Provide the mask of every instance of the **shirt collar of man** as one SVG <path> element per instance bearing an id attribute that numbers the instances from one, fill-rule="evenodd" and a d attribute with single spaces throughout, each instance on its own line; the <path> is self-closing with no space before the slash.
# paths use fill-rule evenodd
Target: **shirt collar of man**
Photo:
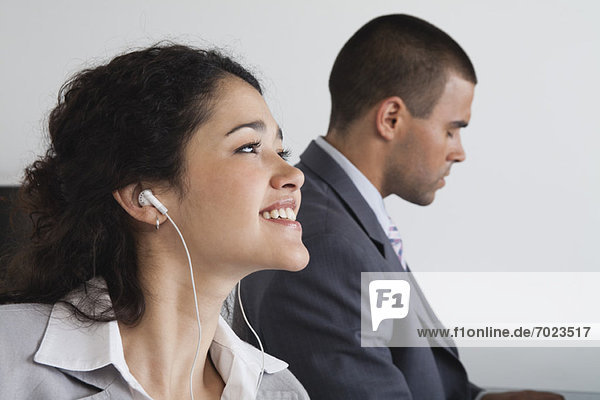
<path id="1" fill-rule="evenodd" d="M 390 226 L 390 220 L 386 210 L 382 196 L 377 189 L 356 166 L 334 147 L 326 141 L 324 137 L 320 136 L 315 140 L 317 145 L 323 149 L 330 157 L 332 157 L 348 176 L 374 213 L 384 232 L 388 233 Z"/>
<path id="2" fill-rule="evenodd" d="M 81 322 L 74 318 L 71 308 L 63 302 L 57 302 L 53 307 L 45 333 L 39 348 L 34 357 L 35 362 L 64 370 L 78 372 L 92 372 L 112 364 L 127 383 L 134 394 L 134 398 L 151 399 L 129 370 L 124 357 L 123 347 L 117 321 L 103 322 Z M 239 338 L 223 318 L 219 317 L 218 325 L 209 352 L 215 366 L 225 383 L 222 399 L 254 399 L 262 362 L 262 352 Z M 276 373 L 287 368 L 288 364 L 265 353 L 265 373 Z M 106 283 L 99 278 L 95 278 L 95 285 Z M 73 300 L 74 295 L 69 295 L 69 301 Z M 79 295 L 75 293 L 75 301 Z"/>

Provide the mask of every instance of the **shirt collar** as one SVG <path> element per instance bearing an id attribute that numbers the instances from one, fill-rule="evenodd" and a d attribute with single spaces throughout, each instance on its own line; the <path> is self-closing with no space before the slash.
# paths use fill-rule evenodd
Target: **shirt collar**
<path id="1" fill-rule="evenodd" d="M 320 147 L 330 156 L 335 160 L 348 176 L 374 213 L 381 227 L 386 234 L 389 230 L 390 224 L 390 220 L 385 207 L 383 199 L 380 193 L 377 189 L 359 169 L 338 150 L 325 140 L 324 136 L 320 136 L 315 139 L 316 144 Z"/>
<path id="2" fill-rule="evenodd" d="M 214 364 L 217 370 L 226 384 L 221 399 L 254 399 L 262 363 L 262 352 L 248 343 L 241 340 L 222 317 L 219 317 L 218 325 L 209 351 Z M 264 353 L 264 367 L 265 373 L 270 374 L 278 372 L 287 368 L 288 364 L 270 355 Z"/>
<path id="3" fill-rule="evenodd" d="M 65 299 L 54 304 L 45 333 L 39 348 L 34 358 L 36 362 L 72 371 L 88 371 L 95 370 L 116 362 L 123 358 L 122 344 L 117 321 L 105 322 L 83 322 L 74 317 L 72 307 L 68 304 L 78 304 L 82 297 L 83 290 L 78 289 L 69 294 Z M 102 279 L 96 278 L 93 283 L 97 285 L 99 281 L 103 283 Z M 108 298 L 106 293 L 101 300 Z"/>
<path id="4" fill-rule="evenodd" d="M 59 301 L 53 307 L 45 333 L 39 348 L 34 357 L 35 362 L 64 370 L 76 372 L 86 372 L 95 371 L 112 364 L 132 389 L 137 392 L 141 398 L 151 399 L 128 369 L 124 356 L 121 338 L 117 321 L 103 322 L 82 322 L 74 318 L 71 306 Z M 209 351 L 214 364 L 226 385 L 221 399 L 254 399 L 256 388 L 262 365 L 262 352 L 238 337 L 220 315 L 211 347 Z M 287 363 L 265 353 L 264 363 L 265 373 L 275 373 L 288 368 Z M 80 290 L 68 296 L 71 301 L 82 295 Z"/>
<path id="5" fill-rule="evenodd" d="M 34 357 L 34 362 L 76 373 L 72 375 L 80 378 L 87 377 L 81 373 L 95 372 L 112 364 L 128 385 L 135 399 L 151 399 L 129 370 L 124 355 L 121 337 L 117 321 L 102 322 L 90 321 L 83 322 L 74 317 L 72 308 L 67 303 L 80 304 L 85 291 L 83 287 L 68 294 L 63 302 L 57 302 L 53 307 L 45 333 L 39 348 Z M 95 278 L 87 283 L 94 287 L 106 288 L 106 282 L 101 278 Z M 108 293 L 104 293 L 98 300 L 98 304 L 111 305 Z"/>

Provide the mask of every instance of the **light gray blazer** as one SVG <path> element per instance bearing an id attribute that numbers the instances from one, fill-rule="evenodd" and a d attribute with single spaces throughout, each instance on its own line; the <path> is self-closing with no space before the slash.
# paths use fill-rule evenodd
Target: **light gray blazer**
<path id="1" fill-rule="evenodd" d="M 43 339 L 52 309 L 51 305 L 32 304 L 0 305 L 0 400 L 43 399 L 85 399 L 89 400 L 110 399 L 133 399 L 132 394 L 127 384 L 113 365 L 86 372 L 64 370 L 35 362 L 33 358 Z M 285 370 L 272 374 L 265 373 L 259 391 L 257 399 L 264 400 L 304 400 L 309 398 L 303 387 L 289 371 Z"/>

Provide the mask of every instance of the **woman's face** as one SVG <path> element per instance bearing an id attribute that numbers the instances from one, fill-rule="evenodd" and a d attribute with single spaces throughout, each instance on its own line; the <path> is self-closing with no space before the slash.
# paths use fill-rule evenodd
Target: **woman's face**
<path id="1" fill-rule="evenodd" d="M 194 264 L 225 275 L 248 273 L 261 269 L 275 269 L 298 270 L 304 268 L 308 262 L 309 255 L 301 240 L 301 225 L 294 220 L 300 205 L 300 188 L 305 180 L 302 172 L 285 161 L 281 130 L 271 114 L 262 96 L 251 86 L 239 78 L 231 77 L 221 81 L 211 118 L 198 129 L 187 146 L 185 153 L 186 164 L 185 177 L 186 191 L 177 210 L 170 210 L 171 216 L 179 218 L 175 221 L 180 227 L 191 251 Z M 282 208 L 285 214 L 284 218 L 276 216 Z"/>

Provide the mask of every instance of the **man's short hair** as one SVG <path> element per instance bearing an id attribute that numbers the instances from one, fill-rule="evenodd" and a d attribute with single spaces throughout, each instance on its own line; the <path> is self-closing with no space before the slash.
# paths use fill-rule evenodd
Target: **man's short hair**
<path id="1" fill-rule="evenodd" d="M 392 96 L 398 96 L 402 98 L 412 116 L 420 118 L 428 117 L 442 93 L 449 73 L 456 73 L 462 78 L 476 84 L 477 80 L 473 65 L 465 52 L 449 35 L 426 21 L 407 15 L 395 14 L 375 18 L 358 30 L 346 43 L 336 58 L 330 77 L 329 85 L 332 101 L 332 109 L 329 129 L 343 129 L 379 101 Z"/>

